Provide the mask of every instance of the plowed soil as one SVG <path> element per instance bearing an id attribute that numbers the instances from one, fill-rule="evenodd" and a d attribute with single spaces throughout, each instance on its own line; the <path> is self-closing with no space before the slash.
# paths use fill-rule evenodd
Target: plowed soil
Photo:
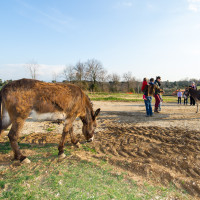
<path id="1" fill-rule="evenodd" d="M 85 159 L 93 158 L 99 160 L 106 160 L 114 166 L 131 174 L 135 174 L 145 180 L 149 180 L 163 185 L 174 184 L 178 189 L 185 190 L 194 197 L 200 198 L 200 114 L 195 114 L 196 108 L 188 106 L 179 106 L 175 104 L 164 104 L 162 108 L 162 112 L 152 117 L 145 117 L 145 109 L 143 104 L 120 103 L 94 102 L 94 108 L 101 107 L 102 112 L 99 118 L 99 124 L 94 142 L 86 144 L 96 153 L 85 156 Z M 25 143 L 34 143 L 38 144 L 53 143 L 58 143 L 63 124 L 58 125 L 47 122 L 42 125 L 43 122 L 33 122 L 30 120 L 26 122 L 23 134 L 32 133 L 25 137 L 21 138 L 20 142 Z M 80 128 L 82 123 L 78 120 L 74 123 L 75 131 L 81 142 L 84 141 Z M 40 129 L 34 130 L 31 128 L 35 127 L 36 123 L 40 123 Z M 6 136 L 0 137 L 0 143 L 7 140 Z M 5 154 L 1 156 L 0 162 L 6 161 Z M 55 128 L 47 133 L 48 127 Z M 66 140 L 70 144 L 70 137 Z M 79 154 L 85 154 L 81 150 Z"/>

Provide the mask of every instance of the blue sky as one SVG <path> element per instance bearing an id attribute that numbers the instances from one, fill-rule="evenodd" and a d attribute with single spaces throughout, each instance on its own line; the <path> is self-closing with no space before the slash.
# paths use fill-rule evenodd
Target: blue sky
<path id="1" fill-rule="evenodd" d="M 0 77 L 4 80 L 10 79 L 31 78 L 24 65 L 32 60 L 37 61 L 40 66 L 38 79 L 48 81 L 52 80 L 52 74 L 61 72 L 66 65 L 74 65 L 79 61 L 83 62 L 94 58 L 102 62 L 104 68 L 110 73 L 116 73 L 120 75 L 131 71 L 133 76 L 140 80 L 144 77 L 150 78 L 159 75 L 165 80 L 173 81 L 188 78 L 195 78 L 200 79 L 200 0 L 90 0 L 0 0 L 0 22 L 1 26 L 0 37 Z"/>

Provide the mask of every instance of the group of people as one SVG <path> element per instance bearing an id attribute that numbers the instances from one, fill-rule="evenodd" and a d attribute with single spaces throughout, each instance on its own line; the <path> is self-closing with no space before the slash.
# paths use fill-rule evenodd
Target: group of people
<path id="1" fill-rule="evenodd" d="M 181 100 L 183 96 L 184 101 L 184 105 L 187 105 L 188 103 L 188 96 L 186 94 L 186 90 L 182 93 L 180 89 L 179 89 L 177 93 L 178 100 L 178 104 L 181 104 Z M 190 105 L 195 105 L 195 101 L 193 97 L 191 95 L 190 97 Z M 197 88 L 195 84 L 195 82 L 192 82 L 191 86 L 188 86 L 196 90 Z"/>
<path id="2" fill-rule="evenodd" d="M 155 82 L 153 77 L 148 82 L 147 78 L 144 78 L 143 80 L 142 87 L 141 89 L 144 94 L 143 97 L 145 103 L 146 111 L 146 116 L 148 117 L 153 116 L 152 106 L 151 104 L 153 96 L 155 99 L 155 106 L 154 113 L 159 113 L 159 111 L 161 111 L 162 96 L 161 93 L 163 93 L 163 90 L 160 88 L 161 84 L 161 77 L 159 76 L 157 76 Z M 181 105 L 181 99 L 183 96 L 184 100 L 184 105 L 187 105 L 188 101 L 188 97 L 186 94 L 186 90 L 182 93 L 180 89 L 179 90 L 177 93 L 178 100 L 178 104 L 180 103 Z M 191 95 L 190 97 L 190 105 L 195 105 L 195 101 L 193 97 Z M 194 82 L 192 82 L 191 86 L 188 86 L 194 89 L 198 89 L 197 88 Z"/>
<path id="3" fill-rule="evenodd" d="M 144 94 L 143 97 L 145 103 L 146 109 L 146 116 L 148 117 L 153 116 L 152 105 L 151 106 L 152 98 L 153 96 L 155 99 L 155 106 L 154 113 L 159 113 L 159 112 L 161 109 L 161 105 L 162 99 L 161 92 L 163 92 L 160 87 L 161 85 L 161 77 L 159 76 L 157 76 L 155 81 L 154 82 L 154 78 L 151 78 L 149 82 L 148 82 L 147 78 L 144 78 L 143 81 L 142 87 L 141 89 Z"/>

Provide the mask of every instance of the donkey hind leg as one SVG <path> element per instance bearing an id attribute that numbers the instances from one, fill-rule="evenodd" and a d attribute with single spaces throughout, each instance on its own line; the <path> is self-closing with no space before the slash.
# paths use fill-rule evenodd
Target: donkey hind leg
<path id="1" fill-rule="evenodd" d="M 20 131 L 23 127 L 24 121 L 26 120 L 22 119 L 19 119 L 19 118 L 15 120 L 12 124 L 11 130 L 9 132 L 8 136 L 10 141 L 11 147 L 14 153 L 14 159 L 19 160 L 22 162 L 22 161 L 26 159 L 26 156 L 22 155 L 22 154 L 19 148 L 17 140 L 18 140 L 19 135 Z"/>

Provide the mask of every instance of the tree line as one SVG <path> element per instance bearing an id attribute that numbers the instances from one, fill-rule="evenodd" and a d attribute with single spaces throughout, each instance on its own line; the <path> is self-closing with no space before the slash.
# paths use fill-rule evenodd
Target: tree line
<path id="1" fill-rule="evenodd" d="M 141 89 L 142 81 L 138 80 L 133 76 L 131 72 L 126 72 L 121 75 L 116 73 L 108 74 L 108 73 L 99 60 L 94 59 L 90 59 L 85 62 L 78 61 L 75 65 L 67 65 L 60 74 L 52 73 L 52 82 L 57 82 L 58 78 L 61 78 L 63 83 L 70 83 L 79 85 L 83 90 L 94 92 L 122 92 L 141 93 Z M 173 81 L 166 81 L 162 82 L 162 87 L 167 95 L 172 94 L 175 90 L 179 89 L 183 89 L 191 84 L 191 82 L 195 82 L 196 84 L 200 83 L 200 78 L 199 80 L 195 79 L 186 79 L 178 81 L 171 82 Z M 36 61 L 32 60 L 24 66 L 27 68 L 32 79 L 38 79 L 38 73 L 40 66 Z M 2 81 L 0 78 L 0 87 L 12 80 Z"/>

